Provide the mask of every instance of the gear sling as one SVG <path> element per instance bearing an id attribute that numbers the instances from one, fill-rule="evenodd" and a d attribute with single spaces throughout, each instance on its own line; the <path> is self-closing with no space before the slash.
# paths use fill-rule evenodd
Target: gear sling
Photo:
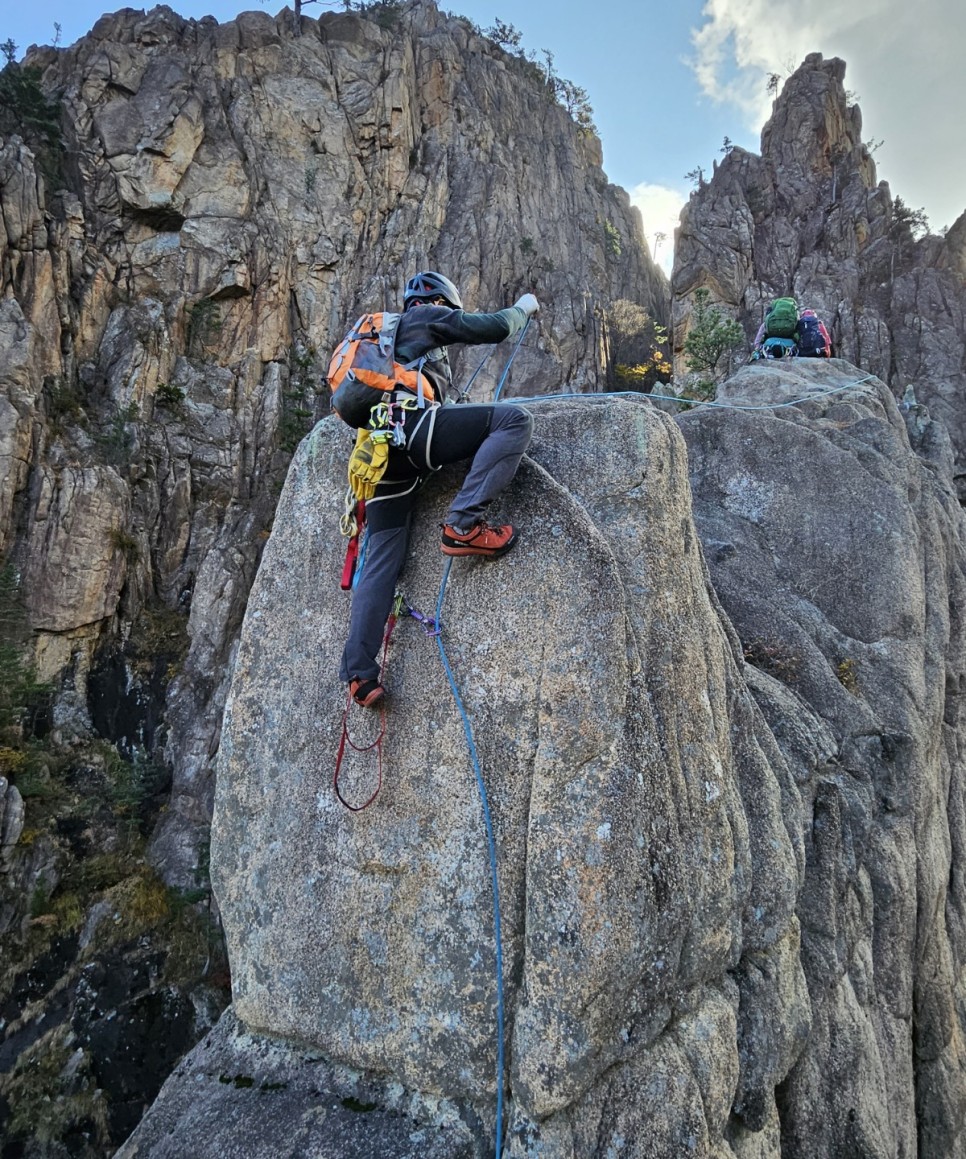
<path id="1" fill-rule="evenodd" d="M 350 540 L 341 582 L 343 590 L 351 589 L 359 553 L 359 537 L 365 520 L 365 502 L 372 498 L 387 466 L 390 442 L 401 446 L 404 438 L 401 424 L 392 422 L 391 393 L 401 388 L 415 397 L 408 405 L 420 408 L 435 402 L 435 393 L 429 380 L 422 372 L 423 357 L 405 366 L 395 359 L 395 343 L 401 313 L 388 312 L 364 313 L 359 317 L 333 352 L 327 371 L 333 408 L 348 425 L 358 428 L 357 439 L 348 464 L 349 495 L 342 525 Z"/>

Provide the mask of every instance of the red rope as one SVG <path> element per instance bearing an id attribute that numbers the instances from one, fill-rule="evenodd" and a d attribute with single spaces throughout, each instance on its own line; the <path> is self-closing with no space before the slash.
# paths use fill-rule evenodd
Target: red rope
<path id="1" fill-rule="evenodd" d="M 348 733 L 348 718 L 353 701 L 350 689 L 342 721 L 342 735 L 340 741 L 333 780 L 333 785 L 337 798 L 344 807 L 353 812 L 360 812 L 372 804 L 381 790 L 383 778 L 382 743 L 386 734 L 387 722 L 384 698 L 380 704 L 380 730 L 375 739 L 367 745 L 357 745 Z M 341 768 L 347 745 L 357 752 L 366 753 L 375 748 L 377 756 L 377 784 L 371 796 L 361 805 L 353 805 L 343 797 L 339 787 Z M 397 618 L 394 612 L 388 619 L 383 644 L 383 652 L 378 682 L 382 683 L 390 640 Z"/>

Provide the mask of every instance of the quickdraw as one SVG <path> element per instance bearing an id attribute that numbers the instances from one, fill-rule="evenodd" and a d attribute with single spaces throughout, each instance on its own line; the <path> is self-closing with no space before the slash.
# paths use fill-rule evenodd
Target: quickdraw
<path id="1" fill-rule="evenodd" d="M 439 637 L 442 631 L 442 626 L 438 621 L 414 608 L 404 600 L 402 600 L 408 615 L 422 625 L 424 634 L 430 637 Z M 402 596 L 396 598 L 402 599 Z"/>

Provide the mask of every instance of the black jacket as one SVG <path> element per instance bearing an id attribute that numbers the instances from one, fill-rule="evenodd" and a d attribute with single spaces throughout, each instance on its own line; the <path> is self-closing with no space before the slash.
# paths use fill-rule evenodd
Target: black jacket
<path id="1" fill-rule="evenodd" d="M 472 313 L 443 306 L 416 304 L 406 311 L 400 319 L 396 340 L 396 358 L 400 363 L 409 364 L 425 356 L 422 370 L 433 385 L 438 402 L 445 403 L 452 386 L 452 374 L 445 347 L 456 343 L 473 344 L 497 343 L 519 332 L 526 323 L 527 315 L 522 309 L 512 306 L 493 313 Z"/>

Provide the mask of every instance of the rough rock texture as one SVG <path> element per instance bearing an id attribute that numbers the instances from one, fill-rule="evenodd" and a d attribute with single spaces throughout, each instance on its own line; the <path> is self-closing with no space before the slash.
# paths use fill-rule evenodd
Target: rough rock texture
<path id="1" fill-rule="evenodd" d="M 801 306 L 812 306 L 830 327 L 835 353 L 885 380 L 899 398 L 912 382 L 919 398 L 950 429 L 959 475 L 966 473 L 966 418 L 961 402 L 966 383 L 966 212 L 943 236 L 929 235 L 917 240 L 896 213 L 888 183 L 876 181 L 876 166 L 862 138 L 862 117 L 843 87 L 845 62 L 812 54 L 786 83 L 762 132 L 760 157 L 735 147 L 715 168 L 713 176 L 690 196 L 677 233 L 672 287 L 676 372 L 683 371 L 682 351 L 695 290 L 707 286 L 714 301 L 742 323 L 750 343 L 773 296 L 793 294 Z"/>
<path id="2" fill-rule="evenodd" d="M 963 620 L 966 543 L 947 434 L 917 406 L 901 412 L 883 382 L 840 361 L 749 367 L 729 382 L 714 405 L 683 415 L 696 522 L 675 425 L 647 404 L 603 399 L 537 404 L 534 448 L 504 506 L 528 534 L 503 562 L 454 564 L 444 604 L 444 639 L 472 724 L 491 800 L 500 857 L 508 1031 L 508 1156 L 558 1159 L 689 1154 L 747 1159 L 958 1155 L 963 1145 L 962 836 L 964 809 L 959 693 L 966 671 Z M 430 1155 L 483 1156 L 492 1150 L 494 1079 L 493 955 L 485 846 L 466 743 L 430 641 L 408 620 L 396 630 L 387 678 L 397 701 L 420 711 L 389 713 L 385 788 L 370 810 L 351 816 L 335 803 L 331 787 L 340 705 L 324 676 L 336 662 L 346 622 L 316 581 L 339 564 L 322 527 L 339 513 L 326 483 L 345 435 L 329 421 L 318 426 L 297 455 L 249 604 L 226 718 L 214 822 L 213 869 L 233 961 L 234 1009 L 170 1081 L 123 1154 L 165 1156 L 190 1147 L 229 1103 L 236 1131 L 262 1133 L 264 1102 L 223 1091 L 232 1074 L 313 1090 L 285 1108 L 300 1140 L 319 1114 L 334 1116 L 349 1155 L 365 1153 L 366 1126 L 347 1127 L 340 1106 L 378 1107 L 373 1139 L 404 1109 Z M 431 608 L 442 568 L 434 533 L 453 481 L 443 476 L 427 492 L 403 586 L 410 603 Z M 367 793 L 375 766 L 356 757 L 345 786 Z M 413 1140 L 399 1137 L 378 1153 L 408 1157 Z M 709 588 L 697 528 L 716 588 Z"/>
<path id="3" fill-rule="evenodd" d="M 22 833 L 24 822 L 24 803 L 19 790 L 8 782 L 7 778 L 0 776 L 0 866 L 5 868 Z"/>
<path id="4" fill-rule="evenodd" d="M 662 320 L 664 291 L 626 197 L 602 176 L 598 144 L 549 101 L 530 68 L 424 2 L 386 21 L 332 12 L 294 37 L 290 14 L 187 23 L 166 8 L 107 17 L 76 47 L 32 54 L 64 108 L 67 189 L 46 189 L 40 163 L 16 136 L 0 142 L 0 548 L 22 578 L 42 676 L 59 681 L 50 736 L 66 742 L 93 729 L 129 747 L 166 748 L 175 788 L 152 854 L 170 881 L 192 887 L 208 825 L 223 706 L 238 651 L 214 837 L 215 871 L 233 958 L 236 1008 L 186 1063 L 129 1146 L 149 1154 L 231 1153 L 239 1137 L 351 1155 L 478 1157 L 492 1152 L 495 1068 L 493 935 L 486 848 L 466 743 L 432 644 L 411 621 L 397 628 L 389 681 L 412 715 L 391 714 L 383 796 L 359 817 L 341 812 L 329 789 L 342 705 L 333 675 L 346 624 L 335 526 L 348 433 L 328 420 L 302 445 L 271 532 L 291 452 L 315 415 L 324 354 L 349 314 L 391 301 L 414 264 L 458 271 L 469 304 L 491 308 L 532 287 L 545 305 L 517 361 L 508 393 L 594 389 L 601 378 L 600 312 L 615 298 L 639 300 Z M 690 447 L 695 522 L 677 427 L 643 401 L 534 404 L 538 437 L 505 509 L 529 534 L 501 564 L 456 563 L 445 603 L 446 641 L 474 727 L 496 822 L 506 955 L 508 1155 L 568 1159 L 684 1154 L 751 1159 L 956 1155 L 963 1150 L 963 800 L 961 745 L 963 527 L 954 482 L 960 451 L 966 222 L 914 244 L 862 144 L 859 115 L 844 99 L 841 62 L 812 57 L 786 87 L 757 157 L 735 150 L 689 204 L 678 240 L 676 343 L 683 341 L 689 296 L 704 284 L 753 332 L 766 298 L 789 289 L 831 320 L 838 349 L 857 362 L 748 368 L 719 397 L 754 406 L 879 373 L 879 380 L 776 412 L 697 409 L 680 420 Z M 67 787 L 77 807 L 53 836 L 30 819 L 39 797 L 65 788 L 48 769 L 0 785 L 0 935 L 23 929 L 50 951 L 6 977 L 0 1125 L 7 1123 L 12 1078 L 46 1109 L 89 1096 L 76 1130 L 106 1146 L 138 1119 L 144 1095 L 218 1010 L 187 991 L 163 912 L 172 900 L 148 872 L 103 884 L 122 825 L 89 817 L 113 793 L 102 754 L 93 795 L 79 767 Z M 456 477 L 446 474 L 427 488 L 405 594 L 431 613 L 441 576 L 435 527 Z M 102 883 L 93 909 L 38 913 L 38 922 L 73 922 L 69 938 L 27 921 L 30 907 L 68 901 L 69 869 Z M 346 789 L 365 793 L 373 762 L 351 758 Z M 502 369 L 502 350 L 473 387 L 486 398 Z M 265 540 L 270 543 L 240 645 L 239 630 Z M 61 1094 L 29 1085 L 43 1062 Z M 953 446 L 914 395 L 949 425 Z"/>
<path id="5" fill-rule="evenodd" d="M 398 1082 L 383 1080 L 330 1064 L 314 1050 L 249 1034 L 229 1009 L 212 1032 L 177 1066 L 150 1113 L 134 1134 L 116 1153 L 116 1159 L 151 1156 L 155 1159 L 182 1159 L 187 1154 L 203 1154 L 206 1159 L 231 1159 L 243 1153 L 246 1159 L 284 1159 L 309 1156 L 316 1159 L 474 1159 L 479 1154 L 472 1133 L 453 1108 L 436 1099 L 405 1091 Z"/>
<path id="6" fill-rule="evenodd" d="M 327 403 L 316 396 L 328 351 L 360 308 L 393 304 L 413 267 L 436 265 L 457 277 L 471 308 L 495 308 L 534 288 L 545 306 L 517 361 L 507 394 L 596 383 L 602 362 L 601 313 L 613 298 L 633 298 L 667 319 L 667 282 L 647 254 L 640 216 L 600 170 L 600 143 L 551 100 L 538 70 L 427 3 L 413 1 L 395 14 L 328 13 L 295 36 L 291 13 L 247 12 L 231 23 L 185 21 L 167 8 L 118 11 L 70 49 L 35 49 L 29 58 L 63 112 L 66 190 L 46 189 L 36 158 L 17 136 L 0 142 L 0 550 L 13 556 L 27 587 L 42 676 L 63 680 L 55 720 L 65 738 L 90 728 L 88 677 L 118 670 L 121 647 L 144 608 L 178 610 L 186 616 L 191 651 L 168 691 L 163 737 L 176 778 L 170 807 L 154 843 L 154 858 L 171 881 L 190 884 L 210 815 L 212 771 L 233 644 L 291 451 Z M 500 351 L 474 385 L 477 398 L 492 391 L 508 352 Z M 129 668 L 116 683 L 119 697 L 140 678 Z M 141 700 L 156 713 L 157 689 L 142 687 Z"/>
<path id="7" fill-rule="evenodd" d="M 522 543 L 500 564 L 461 560 L 450 573 L 444 607 L 444 637 L 487 781 L 498 844 L 508 1029 L 509 1156 L 604 1156 L 623 1139 L 651 1139 L 658 1153 L 728 1154 L 724 1140 L 776 1125 L 775 1089 L 802 1048 L 810 1019 L 794 906 L 804 864 L 798 790 L 742 677 L 737 641 L 719 614 L 693 529 L 682 440 L 672 420 L 645 402 L 611 400 L 532 404 L 537 428 L 531 453 L 502 509 L 526 529 Z M 495 1057 L 493 923 L 485 839 L 467 743 L 432 640 L 408 619 L 397 628 L 387 674 L 394 699 L 385 746 L 386 784 L 372 808 L 353 816 L 337 803 L 330 784 L 340 735 L 342 693 L 331 679 L 345 635 L 346 600 L 335 602 L 318 577 L 339 571 L 337 478 L 349 433 L 329 418 L 304 443 L 295 458 L 246 613 L 220 752 L 212 846 L 213 878 L 230 949 L 236 1015 L 251 1032 L 313 1045 L 330 1062 L 394 1079 L 410 1090 L 443 1099 L 440 1122 L 456 1114 L 471 1130 L 479 1155 L 492 1146 Z M 402 588 L 411 604 L 432 608 L 442 573 L 436 530 L 454 481 L 446 475 L 427 490 Z M 347 763 L 342 791 L 365 794 L 376 767 L 371 756 Z"/>
<path id="8" fill-rule="evenodd" d="M 966 952 L 962 866 L 966 787 L 962 759 L 962 691 L 966 659 L 964 522 L 952 482 L 952 456 L 946 431 L 916 406 L 900 409 L 875 378 L 852 390 L 776 411 L 697 410 L 679 420 L 688 443 L 695 518 L 715 587 L 752 663 L 764 670 L 751 685 L 795 776 L 803 805 L 806 874 L 797 909 L 813 1020 L 806 1046 L 780 1091 L 783 1155 L 950 1156 L 963 1153 L 964 1087 L 963 965 Z M 759 363 L 744 369 L 719 392 L 719 401 L 753 407 L 851 383 L 862 375 L 839 359 L 825 365 L 801 359 L 792 370 Z"/>

